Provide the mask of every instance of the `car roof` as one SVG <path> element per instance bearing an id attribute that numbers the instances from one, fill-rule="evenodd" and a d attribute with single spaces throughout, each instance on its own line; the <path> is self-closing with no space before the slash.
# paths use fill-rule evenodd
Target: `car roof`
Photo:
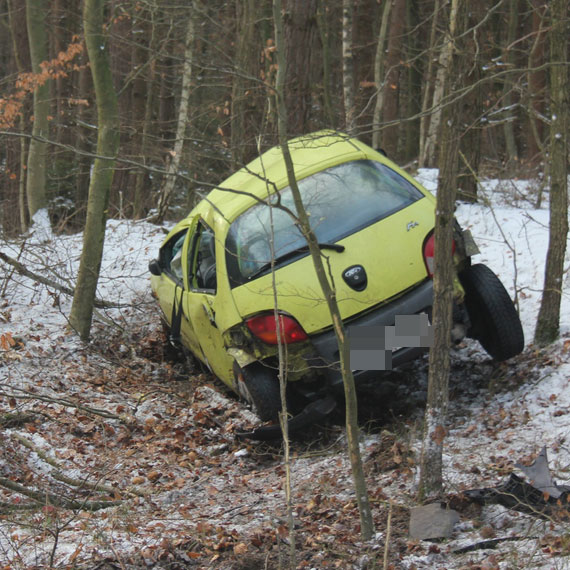
<path id="1" fill-rule="evenodd" d="M 212 208 L 229 223 L 260 199 L 264 199 L 271 193 L 288 185 L 288 179 L 282 152 L 280 146 L 275 146 L 236 172 L 208 194 L 206 198 L 195 208 L 191 215 L 200 214 L 206 217 L 213 214 Z M 296 176 L 298 180 L 334 165 L 352 160 L 368 158 L 383 160 L 382 156 L 363 143 L 343 133 L 327 130 L 297 137 L 288 142 Z"/>

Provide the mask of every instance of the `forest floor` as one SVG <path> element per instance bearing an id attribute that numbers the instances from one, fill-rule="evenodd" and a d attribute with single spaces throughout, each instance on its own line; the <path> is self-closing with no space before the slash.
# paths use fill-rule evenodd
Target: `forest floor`
<path id="1" fill-rule="evenodd" d="M 177 358 L 167 349 L 157 307 L 150 294 L 147 266 L 165 234 L 161 229 L 143 222 L 109 221 L 98 297 L 122 306 L 97 311 L 92 341 L 82 344 L 67 326 L 71 299 L 56 290 L 36 282 L 4 265 L 0 288 L 0 568 L 183 568 L 258 569 L 287 567 L 291 549 L 286 520 L 285 475 L 282 445 L 240 440 L 235 433 L 256 424 L 256 417 L 215 378 Z M 451 538 L 436 542 L 409 539 L 410 509 L 415 506 L 423 408 L 427 378 L 426 359 L 393 373 L 381 389 L 368 389 L 360 404 L 363 458 L 376 529 L 374 539 L 362 542 L 341 415 L 324 425 L 314 427 L 292 442 L 292 499 L 295 522 L 295 548 L 297 568 L 446 568 L 451 569 L 570 568 L 570 530 L 568 522 L 525 514 L 497 505 L 479 506 L 465 499 L 464 490 L 498 486 L 513 473 L 522 474 L 516 463 L 530 464 L 545 445 L 555 482 L 570 481 L 570 276 L 566 270 L 560 341 L 540 350 L 530 344 L 539 305 L 548 235 L 546 209 L 532 209 L 535 191 L 532 183 L 490 181 L 483 186 L 489 202 L 458 207 L 457 216 L 463 226 L 470 228 L 482 252 L 474 261 L 488 264 L 500 277 L 512 296 L 516 296 L 528 346 L 522 354 L 501 365 L 491 360 L 473 340 L 453 349 L 448 432 L 444 454 L 444 480 L 447 504 L 461 515 Z M 33 271 L 72 287 L 81 248 L 81 236 L 31 237 L 25 242 L 2 242 L 0 249 Z M 421 171 L 418 178 L 431 190 L 435 183 L 435 171 Z"/>

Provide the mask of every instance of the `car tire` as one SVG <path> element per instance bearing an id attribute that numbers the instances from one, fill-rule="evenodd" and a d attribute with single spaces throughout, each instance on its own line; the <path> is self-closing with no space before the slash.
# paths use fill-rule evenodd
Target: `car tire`
<path id="1" fill-rule="evenodd" d="M 511 298 L 498 277 L 485 264 L 477 264 L 468 267 L 458 275 L 465 291 L 465 303 L 471 323 L 468 336 L 479 341 L 490 356 L 499 361 L 504 361 L 522 352 L 524 345 L 524 335 L 520 319 Z"/>
<path id="2" fill-rule="evenodd" d="M 276 421 L 282 408 L 281 403 L 279 382 L 276 371 L 260 363 L 254 363 L 242 368 L 236 364 L 234 367 L 234 372 L 239 393 L 252 407 L 254 411 L 262 421 Z"/>

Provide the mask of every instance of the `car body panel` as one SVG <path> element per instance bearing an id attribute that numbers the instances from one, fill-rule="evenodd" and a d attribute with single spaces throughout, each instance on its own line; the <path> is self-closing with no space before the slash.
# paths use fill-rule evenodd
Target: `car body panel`
<path id="1" fill-rule="evenodd" d="M 406 208 L 337 242 L 347 248 L 342 252 L 323 250 L 322 254 L 328 259 L 326 265 L 333 276 L 337 299 L 343 320 L 395 297 L 428 277 L 422 253 L 422 247 L 425 237 L 433 227 L 434 221 L 433 211 L 421 199 Z M 330 317 L 319 287 L 311 257 L 307 255 L 301 259 L 275 269 L 275 280 L 280 310 L 295 316 L 307 333 L 311 334 L 329 326 Z M 272 274 L 267 274 L 233 289 L 232 293 L 241 314 L 244 318 L 262 310 L 271 310 L 274 304 Z M 342 272 L 355 264 L 364 267 L 368 277 L 367 287 L 362 291 L 356 291 L 348 286 L 342 278 Z M 399 239 L 386 244 L 386 236 L 398 235 Z M 406 232 L 407 224 L 412 221 L 418 225 Z"/>

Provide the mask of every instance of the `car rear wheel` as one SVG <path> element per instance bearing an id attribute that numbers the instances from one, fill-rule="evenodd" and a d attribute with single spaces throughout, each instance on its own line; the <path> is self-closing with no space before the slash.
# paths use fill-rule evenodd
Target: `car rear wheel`
<path id="1" fill-rule="evenodd" d="M 486 265 L 478 264 L 468 267 L 458 275 L 465 290 L 465 302 L 471 323 L 468 336 L 479 341 L 485 349 L 495 360 L 502 361 L 519 354 L 524 349 L 524 335 L 518 314 L 508 293 L 499 279 Z"/>
<path id="2" fill-rule="evenodd" d="M 242 368 L 236 364 L 234 367 L 234 372 L 237 383 L 239 394 L 252 406 L 254 411 L 262 421 L 274 421 L 278 419 L 278 415 L 281 408 L 280 391 L 279 382 L 276 371 L 260 363 L 254 363 Z"/>

